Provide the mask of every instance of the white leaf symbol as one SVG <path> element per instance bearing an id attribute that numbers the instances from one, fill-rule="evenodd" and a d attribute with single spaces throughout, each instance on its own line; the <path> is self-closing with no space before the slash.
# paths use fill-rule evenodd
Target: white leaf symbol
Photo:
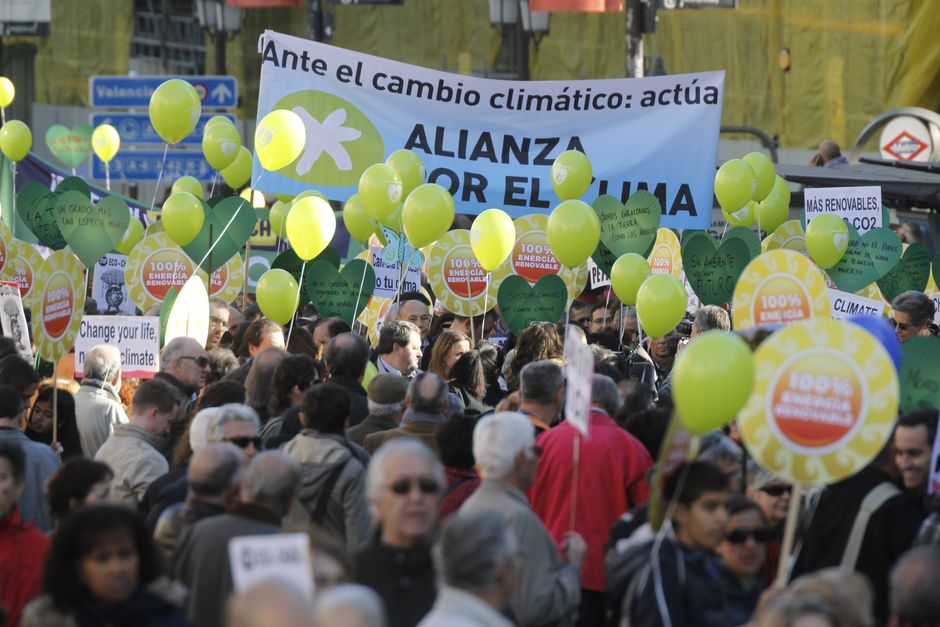
<path id="1" fill-rule="evenodd" d="M 307 138 L 303 152 L 297 164 L 296 169 L 297 174 L 302 176 L 309 172 L 324 152 L 332 159 L 337 169 L 344 171 L 352 170 L 352 161 L 347 151 L 342 144 L 359 138 L 362 134 L 360 130 L 343 126 L 347 116 L 346 110 L 342 108 L 333 111 L 321 122 L 317 121 L 304 107 L 298 106 L 292 109 L 302 120 L 304 124 Z"/>

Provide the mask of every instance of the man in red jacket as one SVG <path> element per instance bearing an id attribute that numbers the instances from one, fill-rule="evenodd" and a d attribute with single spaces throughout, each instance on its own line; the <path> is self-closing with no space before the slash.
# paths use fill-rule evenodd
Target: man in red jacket
<path id="1" fill-rule="evenodd" d="M 611 526 L 622 513 L 646 502 L 649 498 L 648 473 L 653 461 L 643 445 L 631 435 L 619 427 L 611 417 L 618 410 L 619 400 L 616 384 L 606 375 L 594 375 L 589 435 L 584 438 L 567 420 L 543 434 L 536 441 L 542 452 L 535 483 L 530 493 L 532 507 L 560 547 L 567 532 L 572 530 L 582 535 L 588 546 L 587 557 L 582 570 L 582 601 L 579 625 L 603 625 L 605 604 L 604 549 Z M 578 448 L 578 462 L 574 460 Z"/>
<path id="2" fill-rule="evenodd" d="M 19 626 L 21 613 L 25 605 L 40 593 L 44 560 L 49 540 L 45 535 L 31 524 L 21 522 L 16 500 L 24 488 L 26 461 L 25 453 L 18 444 L 10 442 L 0 442 L 0 602 L 7 613 L 5 627 Z"/>

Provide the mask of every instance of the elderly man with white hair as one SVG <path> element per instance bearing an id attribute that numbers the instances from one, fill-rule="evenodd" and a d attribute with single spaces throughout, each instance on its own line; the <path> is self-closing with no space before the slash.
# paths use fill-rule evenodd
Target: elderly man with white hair
<path id="1" fill-rule="evenodd" d="M 365 586 L 354 584 L 345 584 L 331 588 L 319 595 L 316 601 L 314 612 L 314 620 L 317 627 L 386 627 L 386 622 L 381 599 L 374 591 Z"/>
<path id="2" fill-rule="evenodd" d="M 101 446 L 111 434 L 115 425 L 128 423 L 128 418 L 119 396 L 122 380 L 121 354 L 117 347 L 106 344 L 94 346 L 85 356 L 82 383 L 75 395 L 75 415 L 83 455 L 88 458 L 93 458 Z"/>
<path id="3" fill-rule="evenodd" d="M 540 450 L 536 445 L 533 425 L 525 416 L 514 412 L 500 412 L 482 418 L 475 427 L 473 439 L 473 452 L 483 480 L 480 486 L 459 510 L 460 515 L 468 515 L 483 511 L 493 511 L 499 514 L 507 527 L 512 530 L 520 542 L 519 553 L 524 561 L 516 576 L 516 588 L 510 598 L 510 608 L 516 623 L 522 627 L 544 625 L 574 625 L 578 616 L 581 582 L 580 571 L 585 559 L 587 547 L 582 537 L 573 531 L 566 534 L 563 550 L 565 561 L 559 555 L 555 542 L 531 507 L 525 493 L 533 485 L 537 473 Z"/>
<path id="4" fill-rule="evenodd" d="M 356 581 L 375 590 L 384 602 L 390 627 L 414 627 L 430 610 L 437 594 L 431 550 L 432 536 L 436 527 L 444 479 L 443 469 L 435 453 L 417 439 L 402 437 L 388 441 L 378 449 L 368 465 L 367 484 L 368 496 L 377 528 L 371 542 L 356 553 L 354 563 Z"/>
<path id="5" fill-rule="evenodd" d="M 497 512 L 482 510 L 478 512 L 454 515 L 445 524 L 434 556 L 442 583 L 433 611 L 420 623 L 418 627 L 509 627 L 513 624 L 502 614 L 509 600 L 515 579 L 518 542 L 512 530 L 507 528 Z"/>

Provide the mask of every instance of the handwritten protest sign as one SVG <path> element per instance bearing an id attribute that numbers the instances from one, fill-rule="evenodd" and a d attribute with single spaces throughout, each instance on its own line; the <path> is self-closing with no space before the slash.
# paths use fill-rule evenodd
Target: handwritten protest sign
<path id="1" fill-rule="evenodd" d="M 293 588 L 305 598 L 312 598 L 314 591 L 309 543 L 309 536 L 304 533 L 286 533 L 282 534 L 244 536 L 234 538 L 229 541 L 229 553 L 232 581 L 236 592 L 241 592 L 260 582 L 274 578 Z"/>
<path id="2" fill-rule="evenodd" d="M 376 281 L 374 269 L 365 260 L 357 259 L 349 262 L 340 272 L 327 260 L 314 261 L 309 267 L 304 279 L 306 292 L 322 317 L 338 317 L 351 324 L 367 305 L 369 299 L 372 295 Z"/>
<path id="3" fill-rule="evenodd" d="M 830 278 L 841 290 L 848 292 L 857 292 L 886 275 L 898 264 L 902 254 L 902 244 L 897 234 L 890 229 L 884 228 L 873 229 L 861 235 L 848 223 L 849 241 L 845 254 L 838 263 L 827 271 Z"/>
<path id="4" fill-rule="evenodd" d="M 102 344 L 109 344 L 115 346 L 120 350 L 123 376 L 129 378 L 152 378 L 159 370 L 159 317 L 110 316 L 83 316 L 75 344 L 75 377 L 80 378 L 84 372 L 85 356 L 93 347 Z"/>
<path id="5" fill-rule="evenodd" d="M 881 187 L 877 186 L 867 186 L 863 187 L 842 187 L 808 188 L 804 189 L 804 200 L 805 218 L 808 223 L 817 215 L 824 213 L 832 213 L 840 217 L 862 234 L 883 226 L 883 221 Z"/>
<path id="6" fill-rule="evenodd" d="M 566 287 L 563 281 L 556 275 L 546 275 L 532 286 L 523 278 L 516 276 L 507 277 L 500 286 L 497 297 L 501 315 L 508 328 L 518 337 L 530 323 L 542 321 L 556 324 L 565 313 L 567 302 Z"/>
<path id="7" fill-rule="evenodd" d="M 696 232 L 683 243 L 682 254 L 684 271 L 690 285 L 704 305 L 723 305 L 731 301 L 737 280 L 751 259 L 747 244 L 740 238 L 726 239 L 719 244 L 706 232 Z"/>

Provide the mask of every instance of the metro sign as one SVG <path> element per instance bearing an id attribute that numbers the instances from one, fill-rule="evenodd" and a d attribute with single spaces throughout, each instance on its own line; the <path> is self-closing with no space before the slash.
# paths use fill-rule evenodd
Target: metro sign
<path id="1" fill-rule="evenodd" d="M 899 160 L 903 160 L 912 161 L 925 150 L 929 147 L 928 144 L 915 137 L 905 130 L 883 145 L 881 149 Z"/>

